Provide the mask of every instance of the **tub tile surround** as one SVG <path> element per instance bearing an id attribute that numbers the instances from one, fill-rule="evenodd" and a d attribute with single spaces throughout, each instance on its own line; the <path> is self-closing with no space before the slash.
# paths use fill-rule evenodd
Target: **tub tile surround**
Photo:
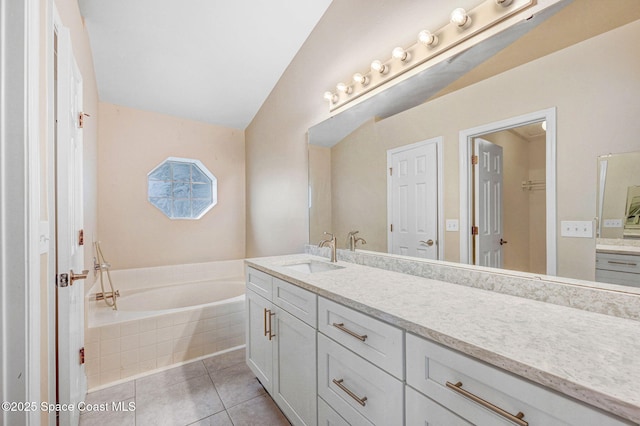
<path id="1" fill-rule="evenodd" d="M 169 311 L 146 312 L 147 317 L 125 321 L 118 316 L 133 313 L 113 311 L 101 302 L 95 302 L 95 293 L 101 289 L 98 281 L 85 297 L 85 322 L 88 326 L 85 330 L 85 357 L 88 388 L 92 389 L 168 366 L 244 345 L 244 297 L 232 298 L 228 302 Z M 240 281 L 244 280 L 243 260 L 226 261 L 109 271 L 115 288 L 124 292 L 202 281 Z M 100 324 L 93 313 L 97 306 L 100 310 Z M 104 321 L 107 316 L 112 317 Z"/>
<path id="2" fill-rule="evenodd" d="M 495 269 L 466 265 L 450 262 L 411 258 L 403 256 L 357 250 L 353 252 L 346 250 L 338 250 L 338 259 L 346 262 L 467 286 L 563 306 L 630 319 L 640 320 L 640 288 L 597 282 L 598 288 L 593 287 L 594 282 L 513 271 L 500 272 Z M 307 244 L 305 253 L 329 258 L 329 249 Z"/>
<path id="3" fill-rule="evenodd" d="M 624 318 L 518 296 L 433 279 L 340 261 L 344 268 L 320 273 L 306 274 L 288 269 L 285 265 L 312 259 L 326 261 L 313 255 L 301 254 L 246 260 L 248 265 L 335 301 L 397 326 L 407 331 L 432 340 L 565 394 L 635 422 L 640 422 L 640 395 L 637 384 L 640 380 L 640 329 L 637 319 Z M 480 271 L 490 277 L 481 277 L 480 283 L 491 285 L 491 273 Z M 406 260 L 401 259 L 404 266 L 411 267 Z M 420 265 L 412 265 L 416 271 Z"/>
<path id="4" fill-rule="evenodd" d="M 125 401 L 135 403 L 135 411 L 83 412 L 80 417 L 80 426 L 105 425 L 172 425 L 177 426 L 198 425 L 228 426 L 246 424 L 257 424 L 255 419 L 260 419 L 260 424 L 279 425 L 289 425 L 284 416 L 252 375 L 245 363 L 245 350 L 240 349 L 193 362 L 145 377 L 89 393 L 86 398 L 86 404 L 98 404 Z"/>

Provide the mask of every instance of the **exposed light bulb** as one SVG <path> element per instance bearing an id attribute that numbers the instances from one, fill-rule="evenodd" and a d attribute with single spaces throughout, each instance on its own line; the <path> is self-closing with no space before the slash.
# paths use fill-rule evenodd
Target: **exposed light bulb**
<path id="1" fill-rule="evenodd" d="M 339 91 L 346 94 L 350 94 L 352 91 L 352 87 L 346 84 L 341 82 L 342 83 L 338 83 L 336 87 L 338 91 Z"/>
<path id="2" fill-rule="evenodd" d="M 329 91 L 328 91 L 324 93 L 324 99 L 332 103 L 333 104 L 337 102 L 338 101 L 338 97 L 336 94 Z"/>
<path id="3" fill-rule="evenodd" d="M 381 74 L 385 74 L 388 70 L 386 66 L 380 61 L 378 60 L 374 60 L 371 64 L 371 70 L 375 72 L 377 72 Z"/>
<path id="4" fill-rule="evenodd" d="M 418 35 L 418 41 L 426 46 L 433 46 L 437 45 L 438 41 L 438 37 L 434 34 L 429 31 L 425 30 L 422 30 Z"/>
<path id="5" fill-rule="evenodd" d="M 353 75 L 353 81 L 360 84 L 364 86 L 368 84 L 369 80 L 370 79 L 366 76 L 361 74 L 361 73 L 357 73 Z"/>
<path id="6" fill-rule="evenodd" d="M 450 22 L 462 28 L 469 26 L 471 22 L 471 19 L 464 8 L 457 8 L 451 13 L 450 18 Z"/>
<path id="7" fill-rule="evenodd" d="M 397 47 L 393 49 L 392 53 L 392 57 L 403 62 L 404 62 L 409 60 L 409 54 L 406 50 L 401 47 Z"/>
<path id="8" fill-rule="evenodd" d="M 545 132 L 547 129 L 547 124 L 546 120 L 542 122 L 541 125 L 542 128 Z"/>
<path id="9" fill-rule="evenodd" d="M 495 0 L 496 4 L 500 6 L 505 7 L 509 6 L 512 2 L 512 0 Z"/>

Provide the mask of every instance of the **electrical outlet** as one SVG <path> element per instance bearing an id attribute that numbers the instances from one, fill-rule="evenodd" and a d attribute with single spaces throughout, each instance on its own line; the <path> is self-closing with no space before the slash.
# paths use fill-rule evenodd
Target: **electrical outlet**
<path id="1" fill-rule="evenodd" d="M 447 219 L 446 222 L 446 231 L 459 231 L 459 221 L 456 219 Z"/>
<path id="2" fill-rule="evenodd" d="M 561 236 L 565 237 L 584 238 L 593 238 L 593 221 L 561 221 Z"/>
<path id="3" fill-rule="evenodd" d="M 622 219 L 605 219 L 603 222 L 603 227 L 608 228 L 620 228 L 623 226 L 622 221 Z"/>

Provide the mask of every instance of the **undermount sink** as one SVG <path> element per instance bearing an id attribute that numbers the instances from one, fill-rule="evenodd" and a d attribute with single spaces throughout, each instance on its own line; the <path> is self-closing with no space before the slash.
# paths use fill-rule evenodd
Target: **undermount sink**
<path id="1" fill-rule="evenodd" d="M 293 264 L 283 265 L 284 267 L 298 272 L 309 273 L 313 273 L 324 272 L 338 269 L 342 269 L 345 267 L 325 262 L 315 261 L 311 260 L 309 261 L 305 261 Z"/>

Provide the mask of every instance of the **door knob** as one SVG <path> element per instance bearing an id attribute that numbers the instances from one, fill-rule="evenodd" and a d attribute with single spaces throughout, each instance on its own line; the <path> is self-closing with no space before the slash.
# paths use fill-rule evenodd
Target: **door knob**
<path id="1" fill-rule="evenodd" d="M 71 270 L 69 275 L 70 275 L 69 279 L 70 283 L 72 286 L 75 280 L 83 280 L 87 278 L 89 271 L 90 270 L 83 270 L 82 273 L 77 274 L 72 271 L 74 270 Z"/>
<path id="2" fill-rule="evenodd" d="M 500 245 L 503 245 L 508 243 L 505 239 L 504 241 L 501 237 L 500 241 Z"/>
<path id="3" fill-rule="evenodd" d="M 428 246 L 433 246 L 434 242 L 432 239 L 430 239 L 426 241 L 419 241 L 419 242 Z"/>

